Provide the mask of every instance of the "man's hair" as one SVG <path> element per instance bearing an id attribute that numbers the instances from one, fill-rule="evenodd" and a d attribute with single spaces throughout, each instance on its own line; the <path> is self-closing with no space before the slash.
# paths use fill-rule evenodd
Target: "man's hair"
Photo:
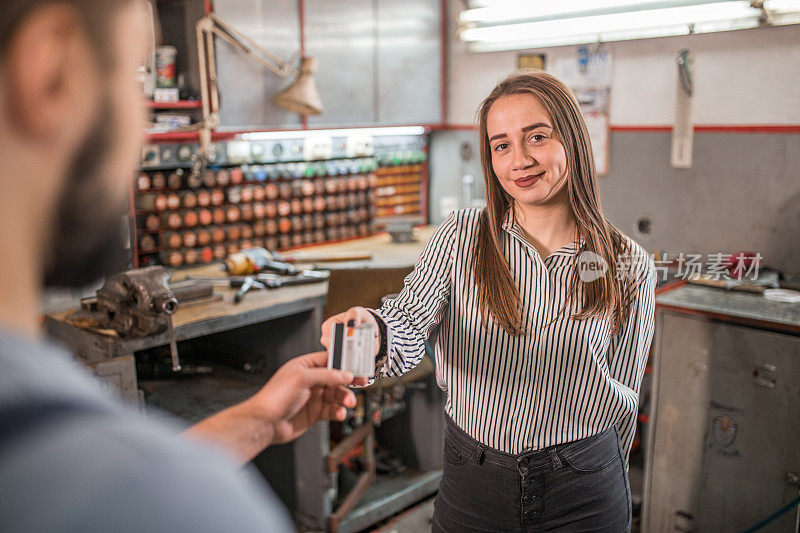
<path id="1" fill-rule="evenodd" d="M 78 13 L 81 19 L 83 27 L 94 49 L 97 53 L 97 58 L 105 67 L 113 62 L 111 47 L 107 45 L 110 39 L 113 26 L 111 22 L 121 6 L 128 4 L 133 0 L 3 0 L 2 11 L 0 18 L 0 61 L 4 60 L 7 49 L 15 33 L 27 16 L 43 6 L 50 4 L 60 4 L 73 7 Z"/>

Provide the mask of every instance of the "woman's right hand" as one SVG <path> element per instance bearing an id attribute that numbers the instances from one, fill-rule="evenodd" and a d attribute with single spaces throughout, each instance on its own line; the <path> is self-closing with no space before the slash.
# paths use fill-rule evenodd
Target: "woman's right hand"
<path id="1" fill-rule="evenodd" d="M 378 331 L 378 324 L 374 316 L 364 307 L 357 306 L 351 308 L 344 312 L 330 317 L 322 323 L 320 343 L 327 349 L 330 349 L 331 332 L 335 323 L 349 324 L 355 326 L 364 323 L 372 323 Z M 366 378 L 356 377 L 352 385 L 361 386 L 367 385 L 368 381 Z M 380 347 L 381 339 L 377 336 L 372 357 L 377 356 Z"/>

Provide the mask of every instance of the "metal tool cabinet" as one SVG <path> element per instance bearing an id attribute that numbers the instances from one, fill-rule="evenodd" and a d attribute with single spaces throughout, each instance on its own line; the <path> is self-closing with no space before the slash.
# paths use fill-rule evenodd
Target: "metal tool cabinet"
<path id="1" fill-rule="evenodd" d="M 685 286 L 657 297 L 653 409 L 645 467 L 643 531 L 739 531 L 763 519 L 798 495 L 797 475 L 800 471 L 800 337 L 791 313 L 800 311 L 777 307 L 779 314 L 771 313 L 773 304 L 756 295 L 732 294 L 714 289 Z M 763 531 L 795 531 L 797 512 L 792 510 L 767 526 Z"/>

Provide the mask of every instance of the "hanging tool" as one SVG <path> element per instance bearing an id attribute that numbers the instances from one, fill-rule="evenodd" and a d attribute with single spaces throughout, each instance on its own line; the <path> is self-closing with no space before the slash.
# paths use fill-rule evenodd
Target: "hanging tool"
<path id="1" fill-rule="evenodd" d="M 675 168 L 690 168 L 692 164 L 693 138 L 694 127 L 693 122 L 693 99 L 694 95 L 693 74 L 692 70 L 694 61 L 691 52 L 687 49 L 682 49 L 676 59 L 678 74 L 675 114 L 675 121 L 672 133 L 671 158 L 671 165 Z"/>

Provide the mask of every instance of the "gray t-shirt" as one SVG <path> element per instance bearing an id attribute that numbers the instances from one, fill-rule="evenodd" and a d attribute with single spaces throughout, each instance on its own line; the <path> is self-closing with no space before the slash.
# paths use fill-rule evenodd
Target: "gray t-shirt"
<path id="1" fill-rule="evenodd" d="M 221 532 L 282 532 L 294 529 L 281 503 L 254 470 L 238 468 L 224 452 L 177 437 L 178 429 L 165 422 L 147 419 L 101 390 L 96 381 L 73 360 L 70 354 L 50 344 L 26 339 L 0 330 L 0 515 L 0 531 L 49 532 Z M 49 415 L 34 414 L 37 406 Z"/>

